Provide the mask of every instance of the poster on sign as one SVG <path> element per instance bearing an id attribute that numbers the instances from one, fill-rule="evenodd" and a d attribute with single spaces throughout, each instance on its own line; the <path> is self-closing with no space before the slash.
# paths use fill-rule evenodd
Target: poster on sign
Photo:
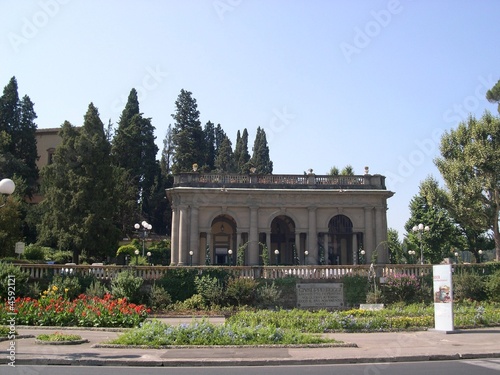
<path id="1" fill-rule="evenodd" d="M 444 265 L 433 265 L 433 288 L 434 308 L 435 330 L 450 332 L 454 331 L 453 306 L 452 268 L 450 264 Z"/>

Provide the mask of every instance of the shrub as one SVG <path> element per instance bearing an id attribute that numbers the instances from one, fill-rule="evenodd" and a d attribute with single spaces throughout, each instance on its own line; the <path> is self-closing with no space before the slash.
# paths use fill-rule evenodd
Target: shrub
<path id="1" fill-rule="evenodd" d="M 153 284 L 149 293 L 149 306 L 154 310 L 163 310 L 167 308 L 171 304 L 172 300 L 169 294 L 163 287 Z"/>
<path id="2" fill-rule="evenodd" d="M 238 306 L 245 305 L 250 305 L 254 303 L 256 294 L 257 283 L 254 279 L 244 278 L 233 278 L 229 280 L 227 285 L 226 292 L 227 298 L 231 301 L 235 302 Z"/>
<path id="3" fill-rule="evenodd" d="M 160 280 L 156 283 L 161 286 L 169 293 L 171 297 L 173 302 L 182 301 L 191 297 L 196 292 L 196 288 L 194 282 L 195 278 L 197 275 L 197 271 L 193 269 L 181 268 L 169 270 Z"/>
<path id="4" fill-rule="evenodd" d="M 82 288 L 77 276 L 71 275 L 55 275 L 49 285 L 48 289 L 43 292 L 42 295 L 47 296 L 56 297 L 61 296 L 65 298 L 74 299 L 82 293 Z"/>
<path id="5" fill-rule="evenodd" d="M 404 302 L 408 303 L 408 304 L 416 302 L 420 299 L 420 282 L 414 275 L 395 274 L 387 277 L 384 285 L 383 283 L 382 290 L 383 296 L 385 303 Z"/>
<path id="6" fill-rule="evenodd" d="M 25 259 L 29 260 L 44 261 L 45 261 L 46 253 L 45 249 L 41 246 L 34 244 L 30 244 L 25 247 L 24 255 Z"/>
<path id="7" fill-rule="evenodd" d="M 7 298 L 10 290 L 12 296 L 18 297 L 22 297 L 26 295 L 28 291 L 29 274 L 25 272 L 21 271 L 20 267 L 11 264 L 0 262 L 0 301 Z M 14 295 L 12 295 L 13 291 Z"/>
<path id="8" fill-rule="evenodd" d="M 131 257 L 135 256 L 135 251 L 138 250 L 137 247 L 134 246 L 129 244 L 130 245 L 124 245 L 119 247 L 116 253 L 117 256 L 124 254 L 124 255 L 128 255 Z"/>
<path id="9" fill-rule="evenodd" d="M 141 292 L 141 288 L 144 280 L 140 277 L 136 277 L 132 271 L 126 270 L 127 271 L 120 272 L 116 278 L 112 280 L 111 287 L 112 295 L 117 298 L 127 298 L 130 302 L 135 303 L 140 303 L 142 297 Z"/>
<path id="10" fill-rule="evenodd" d="M 500 302 L 500 270 L 498 270 L 488 277 L 486 284 L 486 288 L 487 294 L 490 300 L 494 302 Z"/>
<path id="11" fill-rule="evenodd" d="M 73 253 L 70 251 L 56 251 L 50 255 L 51 260 L 58 264 L 63 264 L 71 262 L 72 260 Z"/>
<path id="12" fill-rule="evenodd" d="M 281 297 L 281 292 L 276 285 L 275 282 L 269 283 L 264 283 L 257 288 L 257 293 L 256 300 L 258 307 L 269 308 L 276 308 Z"/>
<path id="13" fill-rule="evenodd" d="M 97 280 L 93 280 L 91 284 L 86 288 L 85 293 L 88 297 L 95 297 L 102 298 L 108 293 L 109 293 L 108 289 L 106 288 L 104 284 Z"/>
<path id="14" fill-rule="evenodd" d="M 454 300 L 458 301 L 463 300 L 470 300 L 481 301 L 486 299 L 486 286 L 483 277 L 475 273 L 471 273 L 461 272 L 453 276 L 453 296 Z"/>
<path id="15" fill-rule="evenodd" d="M 200 276 L 202 277 L 197 276 L 194 281 L 195 283 L 197 293 L 202 297 L 206 306 L 221 305 L 225 302 L 226 298 L 224 288 L 222 283 L 218 278 L 207 275 Z"/>
<path id="16" fill-rule="evenodd" d="M 369 282 L 367 276 L 354 275 L 352 276 L 346 276 L 343 278 L 344 290 L 345 301 L 347 305 L 352 306 L 361 304 L 365 303 L 369 287 Z"/>

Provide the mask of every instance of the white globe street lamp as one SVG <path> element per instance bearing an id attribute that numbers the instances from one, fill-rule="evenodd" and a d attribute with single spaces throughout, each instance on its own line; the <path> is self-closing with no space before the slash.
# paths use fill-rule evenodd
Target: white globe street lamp
<path id="1" fill-rule="evenodd" d="M 15 190 L 15 184 L 11 179 L 5 178 L 0 181 L 0 194 L 5 195 L 12 195 Z M 5 205 L 6 203 L 4 202 L 0 207 L 6 206 Z"/>
<path id="2" fill-rule="evenodd" d="M 424 263 L 423 250 L 423 245 L 422 236 L 424 232 L 428 232 L 430 231 L 430 227 L 426 225 L 425 227 L 424 224 L 421 223 L 417 226 L 415 226 L 412 228 L 413 232 L 417 233 L 418 235 L 419 240 L 420 244 L 420 262 L 423 266 Z"/>
<path id="3" fill-rule="evenodd" d="M 145 241 L 148 236 L 148 234 L 152 229 L 152 225 L 146 222 L 147 221 L 142 221 L 142 223 L 141 224 L 137 223 L 133 226 L 138 232 L 141 231 L 142 233 L 141 232 L 142 238 L 142 255 L 144 258 L 145 252 Z M 141 226 L 142 226 L 142 230 L 141 230 Z"/>

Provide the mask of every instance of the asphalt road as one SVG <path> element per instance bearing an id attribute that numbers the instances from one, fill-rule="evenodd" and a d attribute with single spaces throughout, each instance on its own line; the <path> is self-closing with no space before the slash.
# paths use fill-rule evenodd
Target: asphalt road
<path id="1" fill-rule="evenodd" d="M 100 367 L 78 366 L 19 366 L 13 367 L 0 365 L 0 374 L 5 375 L 166 375 L 260 375 L 264 374 L 281 375 L 376 375 L 380 374 L 389 375 L 412 374 L 439 375 L 498 375 L 500 371 L 500 359 L 484 359 L 480 360 L 462 360 L 426 362 L 384 363 L 362 364 L 327 365 L 290 366 L 267 366 L 233 367 L 229 366 L 217 367 L 118 367 L 110 366 Z"/>

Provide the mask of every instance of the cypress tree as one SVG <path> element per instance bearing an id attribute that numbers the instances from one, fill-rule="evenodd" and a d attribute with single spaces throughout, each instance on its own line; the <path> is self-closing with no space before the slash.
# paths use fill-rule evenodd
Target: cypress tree
<path id="1" fill-rule="evenodd" d="M 235 166 L 232 148 L 231 142 L 227 136 L 222 140 L 219 148 L 215 165 L 217 171 L 220 172 L 235 173 Z"/>
<path id="2" fill-rule="evenodd" d="M 216 150 L 215 145 L 215 128 L 214 124 L 209 120 L 204 127 L 204 136 L 206 149 L 205 153 L 206 155 L 206 159 L 205 163 L 207 171 L 212 171 L 215 167 Z"/>
<path id="3" fill-rule="evenodd" d="M 176 113 L 171 115 L 175 121 L 173 131 L 173 141 L 175 148 L 175 153 L 174 162 L 172 168 L 174 174 L 192 171 L 192 165 L 196 163 L 203 163 L 205 159 L 204 153 L 206 149 L 204 134 L 199 118 L 199 113 L 196 101 L 192 96 L 191 92 L 182 89 L 175 103 L 176 107 Z"/>
<path id="4" fill-rule="evenodd" d="M 250 162 L 252 166 L 256 168 L 256 172 L 260 174 L 271 174 L 273 170 L 273 163 L 270 159 L 269 154 L 269 149 L 267 143 L 266 135 L 264 130 L 258 127 L 257 132 L 254 143 L 253 154 Z"/>
<path id="5" fill-rule="evenodd" d="M 40 228 L 40 240 L 46 244 L 67 250 L 73 250 L 74 261 L 78 261 L 78 256 L 84 251 L 89 255 L 102 260 L 104 256 L 113 254 L 118 244 L 120 232 L 113 223 L 116 216 L 115 188 L 110 155 L 110 147 L 97 108 L 91 103 L 84 117 L 84 125 L 78 131 L 68 122 L 64 123 L 61 130 L 62 144 L 55 150 L 54 163 L 45 168 L 43 173 L 45 190 L 45 211 Z"/>

